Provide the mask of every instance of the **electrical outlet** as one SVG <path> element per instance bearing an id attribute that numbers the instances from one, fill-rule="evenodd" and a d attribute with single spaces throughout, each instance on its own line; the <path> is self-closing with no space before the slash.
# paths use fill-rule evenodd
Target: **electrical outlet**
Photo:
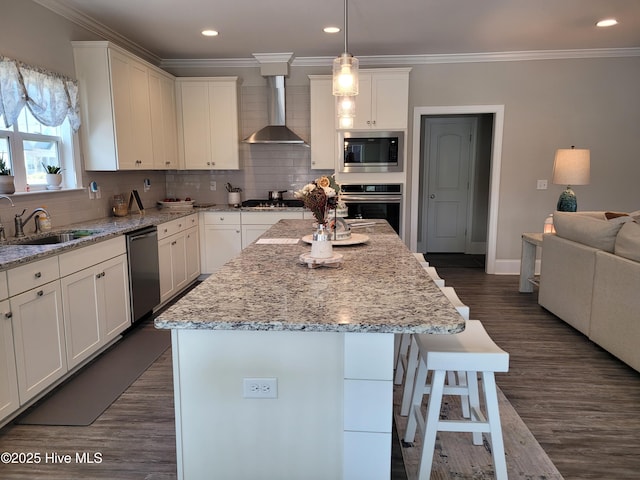
<path id="1" fill-rule="evenodd" d="M 545 180 L 537 180 L 537 189 L 540 190 L 546 190 L 548 187 L 548 182 L 545 178 Z"/>
<path id="2" fill-rule="evenodd" d="M 217 185 L 216 186 L 216 181 L 210 181 L 210 191 L 216 191 Z"/>
<path id="3" fill-rule="evenodd" d="M 277 378 L 243 378 L 243 398 L 277 398 Z"/>

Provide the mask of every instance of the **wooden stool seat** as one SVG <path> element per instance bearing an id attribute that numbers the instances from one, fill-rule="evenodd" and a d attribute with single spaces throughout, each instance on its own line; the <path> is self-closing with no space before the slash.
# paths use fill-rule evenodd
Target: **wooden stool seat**
<path id="1" fill-rule="evenodd" d="M 422 334 L 412 336 L 418 351 L 418 365 L 404 440 L 409 443 L 414 440 L 417 428 L 423 433 L 423 448 L 419 470 L 419 480 L 429 480 L 433 459 L 437 431 L 462 432 L 469 432 L 473 434 L 473 444 L 482 445 L 482 432 L 489 433 L 491 448 L 497 480 L 507 480 L 507 473 L 494 372 L 507 372 L 509 365 L 509 354 L 498 347 L 489 336 L 479 320 L 469 320 L 464 331 L 458 334 L 448 335 L 436 335 Z M 453 420 L 440 420 L 440 413 L 443 394 L 456 395 L 469 398 L 470 410 L 469 419 Z M 445 377 L 448 371 L 466 372 L 466 380 L 454 385 L 445 386 Z M 485 415 L 481 410 L 478 386 L 478 373 L 480 373 L 484 398 Z M 428 393 L 427 415 L 423 417 L 421 409 L 422 397 Z M 430 383 L 427 382 L 429 372 L 432 372 Z"/>

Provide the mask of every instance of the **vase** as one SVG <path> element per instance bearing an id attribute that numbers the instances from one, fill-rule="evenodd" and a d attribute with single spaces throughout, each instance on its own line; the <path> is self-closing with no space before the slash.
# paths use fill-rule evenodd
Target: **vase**
<path id="1" fill-rule="evenodd" d="M 47 189 L 51 190 L 55 190 L 60 189 L 60 186 L 62 182 L 62 175 L 58 173 L 59 174 L 55 174 L 47 173 L 46 176 Z"/>
<path id="2" fill-rule="evenodd" d="M 14 175 L 0 175 L 0 193 L 5 194 L 11 194 L 15 193 Z"/>
<path id="3" fill-rule="evenodd" d="M 315 258 L 329 258 L 333 257 L 332 244 L 329 237 L 329 233 L 326 229 L 324 225 L 320 224 L 316 231 L 313 235 L 312 240 L 311 256 Z"/>

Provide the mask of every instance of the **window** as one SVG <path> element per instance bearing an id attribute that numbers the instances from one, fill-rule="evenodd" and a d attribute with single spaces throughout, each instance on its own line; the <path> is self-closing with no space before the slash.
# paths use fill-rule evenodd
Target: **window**
<path id="1" fill-rule="evenodd" d="M 78 130 L 80 123 L 77 99 L 77 82 L 47 71 L 26 65 L 18 61 L 0 56 L 0 136 L 0 156 L 14 175 L 16 192 L 23 192 L 29 190 L 43 190 L 47 188 L 46 177 L 47 167 L 56 166 L 62 169 L 64 181 L 62 188 L 74 188 L 79 185 L 74 152 L 77 143 L 73 133 Z"/>
<path id="2" fill-rule="evenodd" d="M 29 109 L 24 108 L 20 114 L 16 123 L 12 127 L 6 128 L 0 121 L 0 154 L 15 177 L 16 192 L 26 191 L 28 186 L 30 191 L 45 190 L 47 187 L 45 166 L 57 166 L 61 168 L 64 175 L 64 188 L 76 188 L 75 171 L 73 159 L 73 155 L 63 155 L 68 150 L 72 152 L 72 144 L 65 145 L 65 138 L 71 138 L 70 128 L 67 121 L 57 127 L 49 127 L 41 124 L 38 120 L 34 118 Z"/>

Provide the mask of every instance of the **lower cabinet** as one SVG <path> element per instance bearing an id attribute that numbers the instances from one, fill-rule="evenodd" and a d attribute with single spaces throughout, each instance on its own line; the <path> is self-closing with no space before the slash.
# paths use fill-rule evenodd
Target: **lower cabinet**
<path id="1" fill-rule="evenodd" d="M 10 299 L 18 384 L 20 404 L 24 403 L 45 389 L 67 372 L 67 360 L 65 351 L 63 314 L 60 281 L 56 280 L 12 297 Z"/>
<path id="2" fill-rule="evenodd" d="M 19 408 L 19 402 L 13 335 L 10 306 L 8 300 L 4 300 L 0 302 L 0 420 Z M 6 277 L 4 272 L 0 272 L 2 276 Z"/>
<path id="3" fill-rule="evenodd" d="M 289 211 L 282 211 L 280 212 L 241 212 L 242 236 L 242 248 L 245 248 L 252 243 L 278 221 L 282 219 L 303 219 L 303 212 Z"/>
<path id="4" fill-rule="evenodd" d="M 127 259 L 125 254 L 111 259 L 62 278 L 61 281 L 64 310 L 66 350 L 68 366 L 71 369 L 88 358 L 99 349 L 115 338 L 130 325 L 130 318 Z"/>
<path id="5" fill-rule="evenodd" d="M 160 301 L 164 303 L 185 287 L 200 274 L 199 238 L 198 233 L 198 215 L 194 214 L 167 222 L 158 226 L 158 247 L 160 282 Z"/>
<path id="6" fill-rule="evenodd" d="M 242 249 L 242 234 L 240 220 L 240 212 L 205 212 L 203 215 L 201 269 L 203 273 L 213 273 L 228 261 L 240 253 Z"/>

